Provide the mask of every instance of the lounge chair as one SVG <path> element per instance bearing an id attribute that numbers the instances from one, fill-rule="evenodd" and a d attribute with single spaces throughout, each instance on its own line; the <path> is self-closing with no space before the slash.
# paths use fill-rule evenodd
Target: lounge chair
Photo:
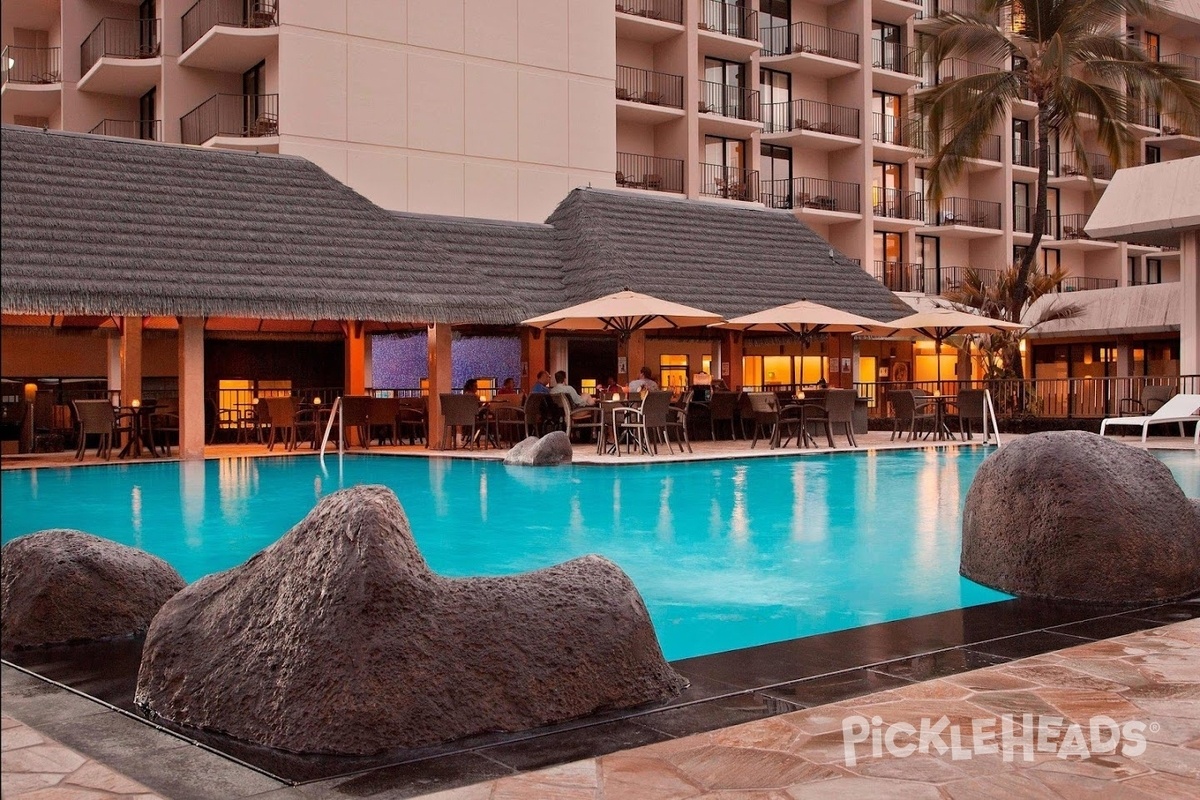
<path id="1" fill-rule="evenodd" d="M 1169 423 L 1178 423 L 1181 436 L 1185 435 L 1183 422 L 1197 422 L 1197 429 L 1194 439 L 1197 446 L 1200 446 L 1200 394 L 1180 394 L 1171 398 L 1152 414 L 1147 416 L 1106 418 L 1101 423 L 1100 435 L 1103 436 L 1108 426 L 1129 426 L 1141 428 L 1141 442 L 1146 443 L 1148 430 L 1151 425 Z"/>

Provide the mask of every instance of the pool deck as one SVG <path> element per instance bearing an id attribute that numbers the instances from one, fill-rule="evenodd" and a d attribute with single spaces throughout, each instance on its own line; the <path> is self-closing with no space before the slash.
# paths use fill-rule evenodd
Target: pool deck
<path id="1" fill-rule="evenodd" d="M 772 449 L 762 440 L 754 448 L 747 440 L 692 441 L 693 453 L 668 453 L 660 447 L 660 455 L 623 454 L 619 455 L 598 455 L 594 445 L 574 444 L 574 462 L 584 464 L 631 464 L 824 454 L 835 452 L 972 446 L 984 443 L 979 436 L 967 441 L 955 440 L 942 441 L 918 439 L 908 443 L 901 435 L 894 442 L 889 431 L 871 431 L 857 436 L 858 448 L 849 448 L 844 436 L 835 437 L 836 447 L 798 448 L 794 442 L 788 447 Z M 160 463 L 178 458 L 100 459 L 91 450 L 82 461 L 76 461 L 73 452 L 47 453 L 3 456 L 0 467 L 6 470 L 39 467 L 89 466 L 107 464 Z M 502 460 L 507 449 L 475 449 L 430 450 L 421 445 L 373 446 L 368 450 L 357 447 L 347 449 L 346 453 L 422 457 L 436 457 Z M 306 446 L 288 452 L 279 444 L 271 451 L 261 444 L 218 444 L 206 447 L 205 459 L 250 457 L 317 456 L 315 451 Z M 1190 437 L 1162 437 L 1150 437 L 1145 448 L 1197 452 Z M 1144 447 L 1137 436 L 1115 436 L 1109 438 L 1138 447 Z M 1002 434 L 1001 441 L 1005 443 L 1021 438 L 1022 434 Z M 335 457 L 336 453 L 331 447 L 325 458 Z"/>
<path id="2" fill-rule="evenodd" d="M 704 797 L 780 800 L 807 798 L 1031 798 L 1054 797 L 1193 798 L 1200 795 L 1200 618 L 921 682 L 907 682 L 850 699 L 534 771 L 483 780 L 466 764 L 399 786 L 391 769 L 291 787 L 7 666 L 3 667 L 3 796 L 15 800 L 249 798 L 276 800 L 425 797 L 440 800 L 668 798 L 675 800 Z M 951 751 L 938 755 L 935 740 L 928 754 L 874 756 L 868 743 L 856 746 L 856 764 L 847 764 L 843 728 L 846 717 L 880 718 L 883 726 L 906 722 L 919 729 L 923 719 L 936 726 L 943 715 L 970 735 L 972 721 L 996 725 L 1005 714 L 1035 714 L 1052 728 L 1080 723 L 1087 737 L 1089 720 L 1102 714 L 1119 724 L 1144 723 L 1145 752 L 1127 754 L 1035 752 L 1027 762 L 1023 749 L 1007 760 L 1002 753 Z"/>

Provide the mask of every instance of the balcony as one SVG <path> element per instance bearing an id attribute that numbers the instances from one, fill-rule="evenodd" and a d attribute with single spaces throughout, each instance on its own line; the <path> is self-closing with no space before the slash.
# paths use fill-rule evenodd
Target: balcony
<path id="1" fill-rule="evenodd" d="M 1013 212 L 1013 225 L 1014 237 L 1025 243 L 1029 243 L 1034 227 L 1033 221 L 1036 213 L 1036 208 L 1022 205 L 1015 205 Z M 1053 239 L 1058 237 L 1058 221 L 1057 216 L 1049 212 L 1043 232 L 1043 237 Z"/>
<path id="2" fill-rule="evenodd" d="M 666 40 L 682 33 L 683 9 L 683 0 L 615 0 L 617 38 L 654 43 Z"/>
<path id="3" fill-rule="evenodd" d="M 139 98 L 160 81 L 162 61 L 160 56 L 161 32 L 161 21 L 157 19 L 130 19 L 106 18 L 101 20 L 81 45 L 80 54 L 82 76 L 77 86 L 80 91 Z"/>
<path id="4" fill-rule="evenodd" d="M 1175 152 L 1178 157 L 1186 157 L 1200 154 L 1200 130 L 1169 111 L 1164 111 L 1159 117 L 1161 135 L 1147 137 L 1144 142 L 1157 146 L 1161 149 Z"/>
<path id="5" fill-rule="evenodd" d="M 1114 169 L 1112 162 L 1106 155 L 1095 153 L 1085 153 L 1086 162 L 1073 152 L 1050 154 L 1050 176 L 1049 185 L 1060 187 L 1069 186 L 1088 187 L 1092 182 L 1089 178 L 1099 181 L 1107 182 L 1113 177 Z"/>
<path id="6" fill-rule="evenodd" d="M 960 266 L 926 267 L 922 264 L 893 261 L 874 261 L 874 277 L 891 291 L 917 293 L 932 296 L 943 296 L 960 288 L 966 280 L 968 269 Z M 999 271 L 984 269 L 973 270 L 984 287 L 995 285 L 999 278 Z"/>
<path id="7" fill-rule="evenodd" d="M 1114 279 L 1087 277 L 1081 276 L 1070 276 L 1063 279 L 1056 288 L 1057 292 L 1068 292 L 1115 288 L 1119 285 L 1118 280 Z"/>
<path id="8" fill-rule="evenodd" d="M 921 8 L 916 15 L 915 28 L 920 31 L 930 30 L 935 26 L 937 17 L 944 14 L 969 15 L 979 16 L 980 12 L 980 0 L 920 0 Z M 999 24 L 999 12 L 993 12 L 993 20 L 995 24 Z"/>
<path id="9" fill-rule="evenodd" d="M 618 187 L 644 190 L 682 193 L 684 189 L 684 164 L 683 160 L 656 157 L 630 153 L 617 152 L 617 162 L 616 183 Z"/>
<path id="10" fill-rule="evenodd" d="M 874 89 L 901 94 L 920 83 L 920 64 L 915 48 L 892 42 L 884 42 L 873 38 L 872 43 L 872 67 L 875 71 L 873 78 Z"/>
<path id="11" fill-rule="evenodd" d="M 762 202 L 770 208 L 795 210 L 799 212 L 801 217 L 816 221 L 835 222 L 856 220 L 861 218 L 861 184 L 808 177 L 762 181 L 760 185 Z"/>
<path id="12" fill-rule="evenodd" d="M 1035 177 L 1038 166 L 1038 151 L 1036 141 L 1018 138 L 1014 138 L 1012 142 L 1013 150 L 1012 162 L 1015 171 L 1019 173 L 1023 172 L 1029 177 Z"/>
<path id="13" fill-rule="evenodd" d="M 911 119 L 877 112 L 873 112 L 873 139 L 876 158 L 883 156 L 895 160 L 902 161 L 912 157 L 921 155 L 920 148 L 919 123 Z"/>
<path id="14" fill-rule="evenodd" d="M 5 46 L 0 54 L 0 92 L 5 102 L 5 112 L 14 116 L 49 117 L 59 111 L 61 103 L 61 47 L 40 47 Z"/>
<path id="15" fill-rule="evenodd" d="M 758 91 L 741 87 L 701 80 L 699 86 L 698 112 L 705 116 L 701 117 L 701 124 L 707 132 L 726 134 L 737 136 L 745 136 L 762 125 L 759 121 L 761 111 Z"/>
<path id="16" fill-rule="evenodd" d="M 1177 53 L 1164 56 L 1159 60 L 1165 63 L 1171 63 L 1183 69 L 1187 77 L 1194 81 L 1200 81 L 1200 57 L 1184 53 Z"/>
<path id="17" fill-rule="evenodd" d="M 859 37 L 857 33 L 839 30 L 804 22 L 800 22 L 790 25 L 777 26 L 759 31 L 763 66 L 775 69 L 791 69 L 803 65 L 804 74 L 827 79 L 859 70 Z"/>
<path id="18" fill-rule="evenodd" d="M 936 209 L 928 208 L 925 217 L 926 226 L 939 228 L 939 235 L 946 237 L 971 239 L 999 235 L 1001 230 L 1001 203 L 958 197 L 949 197 L 941 200 Z"/>
<path id="19" fill-rule="evenodd" d="M 617 119 L 652 125 L 683 118 L 683 77 L 619 65 L 616 70 Z"/>
<path id="20" fill-rule="evenodd" d="M 269 56 L 276 49 L 278 37 L 278 12 L 276 0 L 248 3 L 243 0 L 198 0 L 182 17 L 182 52 L 178 61 L 179 65 L 193 68 L 227 72 L 244 72 Z"/>
<path id="21" fill-rule="evenodd" d="M 961 155 L 965 162 L 965 166 L 968 172 L 975 172 L 999 168 L 1001 159 L 1001 137 L 997 134 L 990 134 L 985 136 L 977 153 L 968 153 L 965 149 L 961 151 Z M 926 161 L 933 156 L 933 135 L 927 131 L 920 131 L 919 142 L 924 155 L 921 161 Z"/>
<path id="22" fill-rule="evenodd" d="M 873 226 L 875 230 L 896 231 L 902 232 L 919 227 L 923 224 L 923 213 L 924 201 L 919 192 L 874 186 L 872 190 L 873 216 Z"/>
<path id="23" fill-rule="evenodd" d="M 920 11 L 920 0 L 870 0 L 871 19 L 899 25 L 903 25 Z"/>
<path id="24" fill-rule="evenodd" d="M 1066 214 L 1060 216 L 1060 232 L 1056 246 L 1059 250 L 1071 250 L 1084 251 L 1113 249 L 1119 246 L 1117 242 L 1093 240 L 1084 230 L 1091 214 L 1077 214 Z"/>
<path id="25" fill-rule="evenodd" d="M 797 99 L 789 102 L 765 104 L 762 109 L 764 128 L 763 141 L 823 151 L 831 151 L 856 146 L 861 139 L 860 109 L 803 99 Z"/>
<path id="26" fill-rule="evenodd" d="M 935 68 L 931 63 L 921 63 L 919 89 L 928 89 L 954 80 L 997 72 L 1002 70 L 993 65 L 956 58 L 948 58 L 940 62 Z"/>
<path id="27" fill-rule="evenodd" d="M 181 142 L 186 144 L 239 149 L 269 151 L 278 147 L 278 95 L 245 95 L 219 94 L 211 97 L 181 118 Z"/>
<path id="28" fill-rule="evenodd" d="M 756 203 L 759 199 L 759 173 L 754 170 L 705 163 L 701 163 L 701 184 L 699 192 L 700 196 Z"/>
<path id="29" fill-rule="evenodd" d="M 161 120 L 126 120 L 104 119 L 90 130 L 90 134 L 132 139 L 155 141 L 161 141 Z"/>
<path id="30" fill-rule="evenodd" d="M 1127 111 L 1127 121 L 1144 129 L 1152 129 L 1148 131 L 1143 131 L 1141 135 L 1151 135 L 1159 130 L 1161 126 L 1161 116 L 1157 109 L 1136 103 L 1131 103 Z"/>
<path id="31" fill-rule="evenodd" d="M 728 4 L 719 0 L 702 0 L 701 15 L 697 23 L 700 36 L 701 54 L 747 61 L 759 47 L 757 39 L 758 31 L 757 12 L 745 7 Z"/>

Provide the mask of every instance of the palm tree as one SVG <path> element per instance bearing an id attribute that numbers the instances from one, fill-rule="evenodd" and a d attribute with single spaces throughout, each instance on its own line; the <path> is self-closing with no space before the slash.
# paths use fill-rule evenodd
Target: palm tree
<path id="1" fill-rule="evenodd" d="M 1012 101 L 1025 98 L 1037 104 L 1037 199 L 1030 244 L 1017 264 L 1010 288 L 999 311 L 1009 321 L 1019 321 L 1028 303 L 1037 250 L 1048 220 L 1049 136 L 1054 130 L 1072 150 L 1084 174 L 1091 174 L 1081 125 L 1094 128 L 1096 141 L 1118 168 L 1128 163 L 1137 140 L 1131 123 L 1143 103 L 1159 111 L 1168 110 L 1189 128 L 1200 121 L 1200 85 L 1190 82 L 1182 67 L 1153 60 L 1125 34 L 1126 19 L 1151 18 L 1161 7 L 1158 0 L 979 0 L 975 13 L 945 14 L 919 47 L 921 57 L 936 65 L 949 58 L 962 58 L 1007 66 L 947 81 L 918 98 L 917 106 L 932 138 L 932 154 L 928 174 L 930 203 L 936 205 L 965 168 L 965 159 L 978 156 L 987 137 L 1004 119 Z"/>

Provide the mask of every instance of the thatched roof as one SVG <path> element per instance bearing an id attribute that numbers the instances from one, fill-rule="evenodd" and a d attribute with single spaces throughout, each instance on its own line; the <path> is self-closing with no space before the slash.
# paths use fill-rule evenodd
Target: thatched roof
<path id="1" fill-rule="evenodd" d="M 4 311 L 14 313 L 131 314 L 174 316 L 239 316 L 276 319 L 354 319 L 390 322 L 517 322 L 526 315 L 513 295 L 447 252 L 435 239 L 405 230 L 391 215 L 304 159 L 213 150 L 6 126 L 2 130 L 3 165 L 0 252 Z"/>
<path id="2" fill-rule="evenodd" d="M 385 212 L 304 159 L 203 149 L 5 126 L 3 130 L 2 237 L 0 244 L 3 311 L 16 314 L 192 316 L 507 324 L 626 288 L 733 317 L 803 298 L 883 322 L 911 312 L 899 299 L 789 213 L 617 191 L 576 189 L 543 225 Z"/>

